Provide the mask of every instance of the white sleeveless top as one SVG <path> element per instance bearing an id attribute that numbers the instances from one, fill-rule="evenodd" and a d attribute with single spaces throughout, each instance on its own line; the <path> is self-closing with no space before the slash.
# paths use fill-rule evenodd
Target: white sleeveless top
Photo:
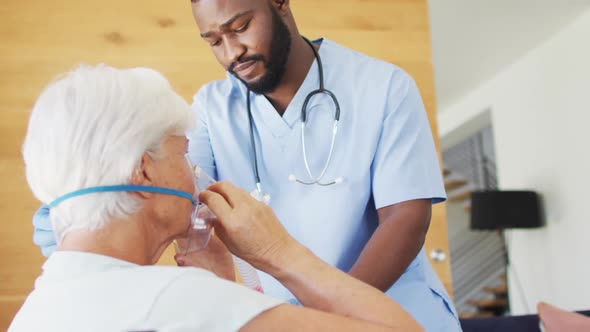
<path id="1" fill-rule="evenodd" d="M 43 273 L 37 280 L 34 289 L 12 322 L 9 331 L 179 331 L 236 331 L 257 315 L 284 302 L 256 292 L 234 283 L 219 278 L 212 273 L 203 269 L 160 266 L 142 266 L 110 257 L 83 252 L 57 251 L 44 264 Z"/>

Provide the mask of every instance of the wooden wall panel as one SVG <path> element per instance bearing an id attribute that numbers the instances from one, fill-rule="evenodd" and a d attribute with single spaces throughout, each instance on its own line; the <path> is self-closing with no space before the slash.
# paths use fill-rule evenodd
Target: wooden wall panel
<path id="1" fill-rule="evenodd" d="M 73 0 L 40 1 L 26 0 L 5 0 L 0 3 L 0 153 L 0 210 L 2 225 L 0 232 L 0 329 L 5 329 L 26 295 L 32 288 L 35 277 L 40 273 L 44 259 L 31 240 L 32 234 L 31 217 L 39 204 L 30 193 L 24 177 L 20 149 L 24 136 L 29 112 L 41 90 L 55 75 L 72 68 L 81 63 L 105 63 L 116 66 L 149 66 L 163 73 L 182 96 L 189 100 L 202 84 L 214 79 L 223 78 L 224 73 L 210 52 L 207 45 L 201 41 L 191 15 L 189 1 L 144 0 L 139 2 L 107 0 L 97 1 Z M 323 36 L 370 55 L 395 63 L 408 71 L 417 81 L 426 104 L 434 131 L 435 127 L 435 101 L 426 0 L 293 0 L 292 4 L 301 32 L 311 38 Z M 435 208 L 427 248 L 446 246 L 446 225 L 443 205 Z M 448 263 L 436 267 L 446 286 L 450 289 L 450 274 Z M 169 255 L 163 260 L 164 264 L 173 262 Z"/>

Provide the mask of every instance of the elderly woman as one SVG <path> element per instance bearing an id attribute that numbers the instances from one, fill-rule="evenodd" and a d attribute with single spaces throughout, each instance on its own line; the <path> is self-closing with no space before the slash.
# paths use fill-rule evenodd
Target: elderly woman
<path id="1" fill-rule="evenodd" d="M 9 331 L 141 331 L 329 330 L 351 331 L 390 330 L 410 331 L 420 329 L 419 325 L 397 304 L 375 289 L 327 265 L 288 235 L 269 208 L 229 183 L 217 183 L 199 194 L 195 186 L 194 174 L 185 157 L 187 142 L 184 133 L 196 123 L 193 112 L 162 76 L 152 70 L 142 68 L 121 70 L 105 66 L 81 67 L 48 86 L 39 98 L 32 112 L 23 150 L 28 183 L 37 198 L 51 207 L 50 217 L 58 240 L 57 250 L 46 262 L 32 292 L 15 318 Z M 213 238 L 210 250 L 178 259 L 209 267 L 215 272 L 227 271 L 231 261 L 229 251 L 276 278 L 295 294 L 305 307 L 287 304 L 219 277 L 202 268 L 153 266 L 171 242 L 186 235 L 194 216 L 197 196 L 217 217 L 214 225 L 219 238 Z M 195 238 L 207 242 L 207 235 Z"/>

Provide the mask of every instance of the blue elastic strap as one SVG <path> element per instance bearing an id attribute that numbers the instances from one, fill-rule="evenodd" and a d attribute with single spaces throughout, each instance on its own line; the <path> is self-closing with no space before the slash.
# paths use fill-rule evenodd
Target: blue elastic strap
<path id="1" fill-rule="evenodd" d="M 292 298 L 286 301 L 289 302 L 287 303 L 298 306 L 303 306 L 296 298 Z"/>
<path id="2" fill-rule="evenodd" d="M 167 188 L 159 187 L 135 185 L 116 185 L 112 186 L 104 186 L 92 187 L 79 190 L 66 194 L 56 199 L 48 205 L 51 209 L 55 207 L 65 200 L 75 197 L 93 193 L 112 192 L 147 192 L 171 195 L 182 197 L 190 200 L 194 206 L 197 204 L 192 195 L 186 192 Z"/>

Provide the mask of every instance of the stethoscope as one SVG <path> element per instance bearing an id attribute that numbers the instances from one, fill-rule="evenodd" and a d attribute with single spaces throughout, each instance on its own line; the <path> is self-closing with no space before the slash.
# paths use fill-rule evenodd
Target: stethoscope
<path id="1" fill-rule="evenodd" d="M 324 87 L 324 82 L 322 61 L 318 52 L 312 43 L 306 38 L 302 36 L 305 41 L 311 48 L 318 63 L 319 81 L 319 88 L 309 93 L 306 97 L 303 104 L 301 112 L 301 142 L 304 162 L 307 173 L 311 180 L 307 181 L 299 179 L 293 174 L 289 175 L 289 180 L 294 181 L 306 185 L 312 185 L 329 186 L 342 183 L 344 179 L 340 177 L 328 182 L 321 182 L 330 163 L 333 153 L 335 140 L 338 129 L 338 125 L 340 117 L 340 108 L 339 103 L 334 93 Z M 326 94 L 331 98 L 335 106 L 334 120 L 332 127 L 332 134 L 329 153 L 325 163 L 320 174 L 316 177 L 312 174 L 308 161 L 305 142 L 305 131 L 307 120 L 307 106 L 312 97 L 318 94 Z M 249 88 L 247 91 L 247 107 L 250 130 L 250 138 L 254 159 L 254 171 L 256 187 L 251 194 L 256 198 L 267 203 L 270 201 L 270 195 L 262 191 L 261 181 L 260 179 L 256 146 L 254 137 L 253 120 L 251 109 L 250 94 Z"/>

